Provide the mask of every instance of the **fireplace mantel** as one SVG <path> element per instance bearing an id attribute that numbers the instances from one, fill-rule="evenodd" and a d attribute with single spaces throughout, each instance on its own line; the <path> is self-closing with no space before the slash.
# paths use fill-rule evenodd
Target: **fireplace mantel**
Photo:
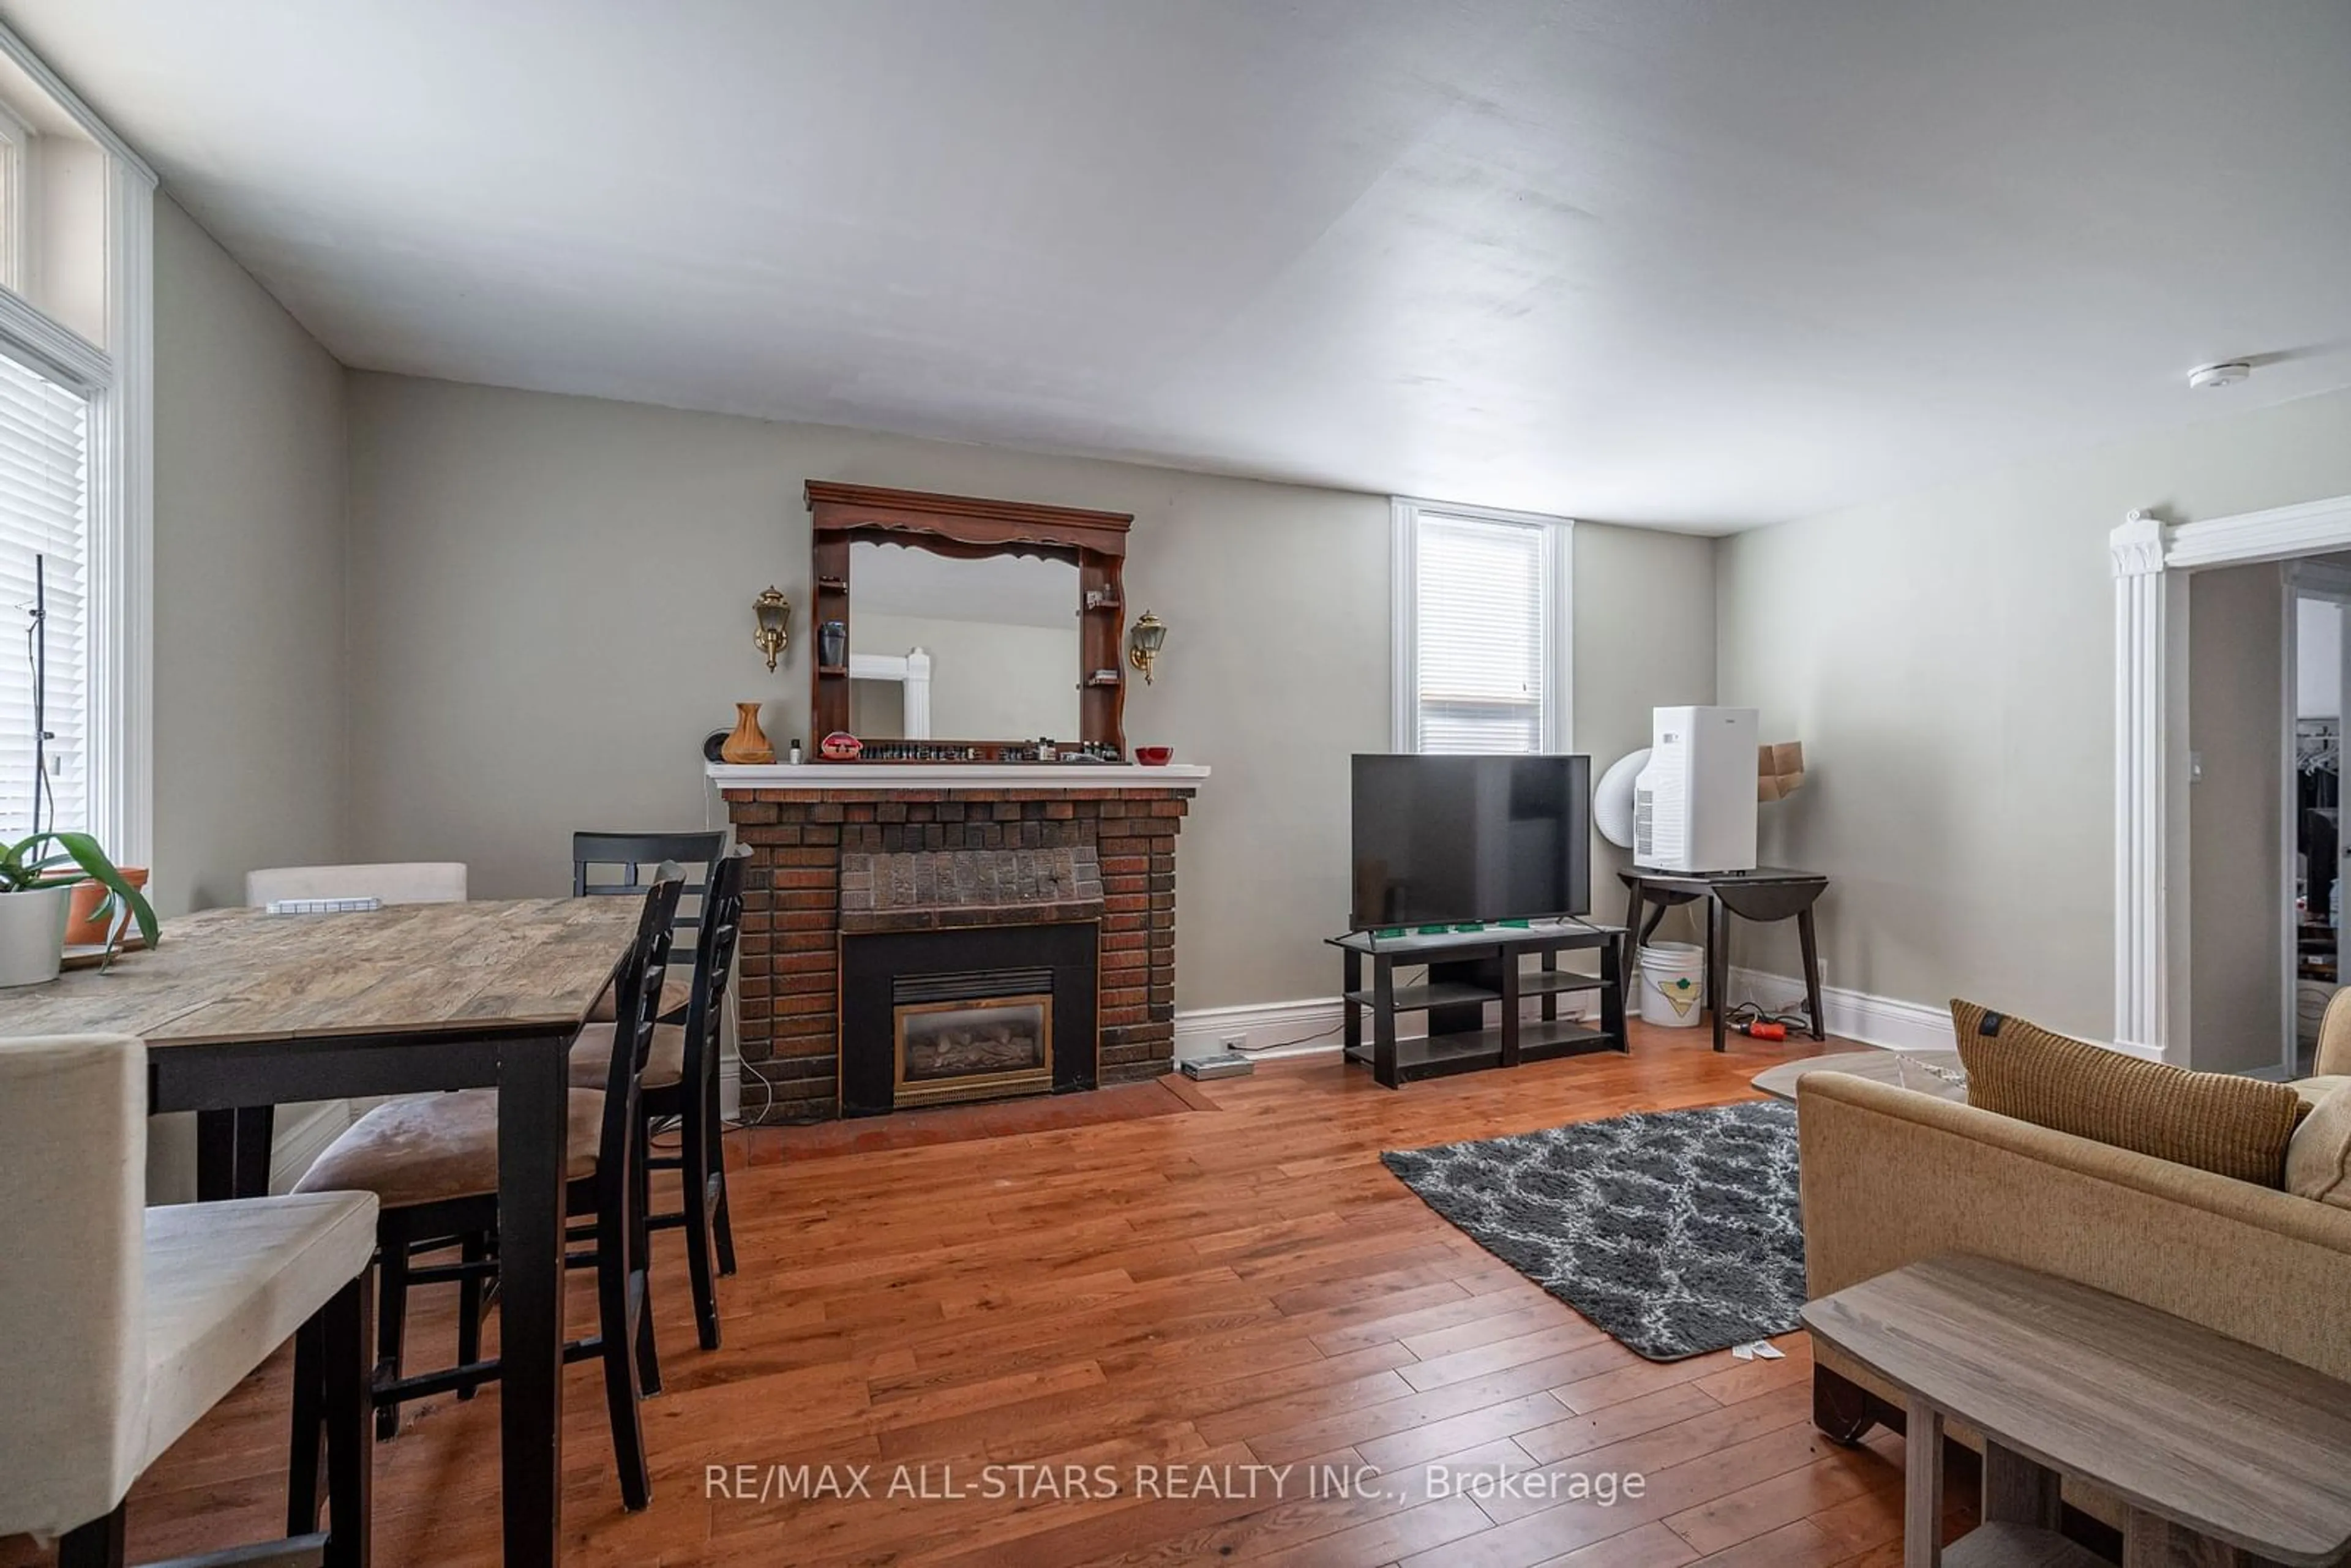
<path id="1" fill-rule="evenodd" d="M 1022 927 L 1086 932 L 1085 995 L 1064 998 L 1081 1012 L 1054 1011 L 1053 1092 L 1161 1075 L 1172 1067 L 1175 1005 L 1176 842 L 1191 801 L 1210 771 L 1207 767 L 1103 764 L 819 764 L 705 767 L 740 842 L 751 848 L 737 965 L 737 1036 L 745 1068 L 772 1091 L 759 1116 L 778 1120 L 819 1119 L 891 1104 L 844 1082 L 844 1033 L 862 1046 L 882 1034 L 852 946 L 963 936 L 1008 938 Z M 1016 924 L 965 925 L 961 913 L 1025 904 Z M 883 868 L 907 868 L 913 885 L 884 900 L 877 883 Z M 1060 1038 L 1064 1025 L 1090 1019 L 1095 1051 Z M 998 953 L 987 963 L 1019 967 L 1039 960 Z M 956 884 L 952 899 L 941 894 L 943 873 Z"/>
<path id="2" fill-rule="evenodd" d="M 1135 764 L 971 763 L 820 763 L 750 765 L 705 764 L 705 775 L 723 791 L 740 789 L 842 790 L 944 789 L 1193 789 L 1211 775 L 1207 766 L 1179 764 L 1148 767 Z"/>

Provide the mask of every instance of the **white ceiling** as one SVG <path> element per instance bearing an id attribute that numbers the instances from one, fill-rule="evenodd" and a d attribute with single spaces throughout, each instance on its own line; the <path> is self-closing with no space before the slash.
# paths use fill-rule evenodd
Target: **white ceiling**
<path id="1" fill-rule="evenodd" d="M 2023 455 L 2351 384 L 2351 6 L 2341 0 L 0 0 L 0 12 L 162 171 L 168 186 L 335 354 L 367 368 L 863 426 L 1712 531 L 1785 518 Z M 2247 386 L 2191 395 L 2181 376 L 2199 361 L 2275 356 Z"/>

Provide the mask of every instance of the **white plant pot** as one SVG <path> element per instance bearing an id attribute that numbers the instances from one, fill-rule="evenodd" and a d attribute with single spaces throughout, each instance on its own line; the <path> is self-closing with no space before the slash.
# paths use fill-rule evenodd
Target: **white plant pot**
<path id="1" fill-rule="evenodd" d="M 63 884 L 0 894 L 0 988 L 22 987 L 54 980 L 59 973 L 70 899 L 70 884 Z"/>

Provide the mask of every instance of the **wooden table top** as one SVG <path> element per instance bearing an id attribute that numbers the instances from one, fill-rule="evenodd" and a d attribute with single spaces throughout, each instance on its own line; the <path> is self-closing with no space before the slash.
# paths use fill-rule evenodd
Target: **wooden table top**
<path id="1" fill-rule="evenodd" d="M 168 921 L 158 950 L 123 955 L 109 971 L 72 970 L 48 985 L 0 994 L 0 1034 L 16 1036 L 114 1031 L 139 1036 L 152 1049 L 178 1045 L 415 1032 L 479 1026 L 575 1026 L 601 994 L 633 933 L 642 909 L 634 898 L 567 898 L 403 904 L 364 912 L 273 916 L 253 908 L 214 909 Z"/>
<path id="2" fill-rule="evenodd" d="M 2043 1467 L 2095 1481 L 2134 1506 L 2244 1550 L 2284 1563 L 2320 1568 L 2351 1554 L 2351 1385 L 2140 1304 L 2019 1268 L 1974 1257 L 1949 1256 L 1907 1266 L 1806 1305 L 1802 1315 L 1810 1332 L 1914 1396 Z"/>

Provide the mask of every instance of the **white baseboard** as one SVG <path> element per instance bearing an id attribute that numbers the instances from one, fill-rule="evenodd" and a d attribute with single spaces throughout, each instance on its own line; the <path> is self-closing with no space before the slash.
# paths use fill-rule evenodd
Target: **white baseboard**
<path id="1" fill-rule="evenodd" d="M 1244 1041 L 1242 1049 L 1260 1061 L 1336 1051 L 1343 1048 L 1344 1003 L 1338 997 L 1269 1004 L 1196 1009 L 1177 1013 L 1175 1021 L 1175 1058 L 1179 1061 L 1221 1055 L 1228 1039 Z M 1399 1039 L 1421 1038 L 1426 1032 L 1426 1014 L 1415 1012 L 1400 1015 Z M 1560 998 L 1561 1010 L 1564 1016 L 1584 1016 L 1588 997 L 1572 994 Z M 1522 1018 L 1540 1018 L 1540 999 L 1522 1000 Z"/>
<path id="2" fill-rule="evenodd" d="M 1949 1051 L 1956 1048 L 1949 1009 L 1824 985 L 1822 993 L 1828 1033 L 1895 1051 Z M 1732 1002 L 1753 1000 L 1775 1012 L 1802 1011 L 1804 989 L 1802 978 L 1733 967 L 1729 986 Z M 2158 1062 L 2165 1060 L 2160 1050 L 2143 1043 L 2118 1040 L 2095 1041 L 2123 1054 Z"/>
<path id="3" fill-rule="evenodd" d="M 1895 1051 L 1949 1051 L 1955 1046 L 1949 1009 L 1825 985 L 1823 993 L 1825 1030 L 1832 1035 Z M 1730 971 L 1729 993 L 1732 1003 L 1751 1000 L 1773 1012 L 1802 1011 L 1805 989 L 1802 978 L 1736 967 Z"/>
<path id="4" fill-rule="evenodd" d="M 1335 1051 L 1343 1048 L 1343 1002 L 1336 997 L 1279 1003 L 1196 1009 L 1178 1013 L 1175 1019 L 1174 1053 L 1177 1061 L 1211 1057 L 1223 1053 L 1227 1040 L 1240 1039 L 1251 1053 L 1262 1060 Z"/>

